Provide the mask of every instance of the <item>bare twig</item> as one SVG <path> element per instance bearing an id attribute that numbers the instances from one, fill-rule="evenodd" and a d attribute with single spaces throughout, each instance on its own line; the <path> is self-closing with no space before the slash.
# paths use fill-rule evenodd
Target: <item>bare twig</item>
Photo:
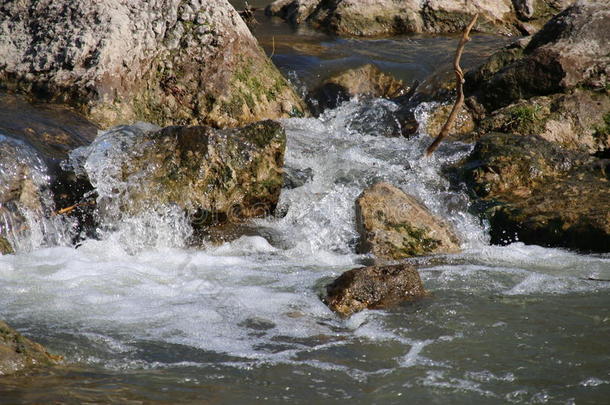
<path id="1" fill-rule="evenodd" d="M 90 206 L 95 204 L 95 201 L 87 201 L 79 203 L 78 203 L 68 207 L 66 207 L 54 212 L 53 215 L 62 215 L 67 214 L 71 212 L 77 208 L 84 206 Z"/>
<path id="2" fill-rule="evenodd" d="M 464 83 L 464 75 L 460 66 L 460 62 L 466 43 L 470 41 L 469 35 L 478 18 L 478 14 L 475 14 L 471 21 L 465 29 L 457 48 L 454 60 L 454 68 L 456 79 L 457 98 L 446 122 L 442 128 L 439 134 L 430 146 L 427 148 L 426 153 L 427 156 L 431 155 L 437 148 L 442 141 L 448 134 L 455 121 L 464 101 L 463 85 Z"/>

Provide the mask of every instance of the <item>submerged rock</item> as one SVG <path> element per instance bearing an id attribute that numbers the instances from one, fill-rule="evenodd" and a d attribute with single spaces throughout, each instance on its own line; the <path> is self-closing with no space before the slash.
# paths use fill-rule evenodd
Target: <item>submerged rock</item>
<path id="1" fill-rule="evenodd" d="M 357 96 L 376 98 L 385 98 L 389 99 L 405 95 L 412 90 L 402 82 L 389 75 L 384 73 L 377 67 L 371 64 L 367 64 L 360 67 L 345 71 L 328 79 L 309 94 L 309 101 L 312 112 L 317 115 L 327 109 L 331 109 L 335 108 L 343 102 Z"/>
<path id="2" fill-rule="evenodd" d="M 70 165 L 78 177 L 87 177 L 98 193 L 98 209 L 103 210 L 105 216 L 119 216 L 124 213 L 136 214 L 163 207 L 176 206 L 185 211 L 196 225 L 205 225 L 268 215 L 275 209 L 283 182 L 282 175 L 286 137 L 283 128 L 275 121 L 262 121 L 242 128 L 220 130 L 202 126 L 194 127 L 173 126 L 161 129 L 147 124 L 117 127 L 103 133 L 88 147 L 75 150 L 70 156 Z"/>
<path id="3" fill-rule="evenodd" d="M 299 24 L 306 21 L 316 27 L 341 35 L 366 36 L 393 35 L 416 32 L 448 33 L 462 31 L 474 13 L 480 13 L 480 19 L 475 27 L 475 31 L 511 34 L 534 30 L 543 24 L 553 15 L 569 5 L 569 0 L 548 1 L 544 0 L 482 0 L 475 2 L 466 2 L 458 0 L 408 0 L 404 1 L 386 0 L 277 0 L 267 7 L 266 14 L 277 15 L 294 24 Z"/>
<path id="4" fill-rule="evenodd" d="M 439 253 L 452 253 L 460 251 L 460 242 L 448 224 L 432 215 L 427 208 L 414 198 L 406 194 L 398 188 L 386 183 L 378 183 L 363 192 L 356 202 L 356 220 L 360 238 L 359 253 L 371 253 L 381 259 L 400 259 L 409 257 Z"/>
<path id="5" fill-rule="evenodd" d="M 102 128 L 142 120 L 162 125 L 189 124 L 204 124 L 216 126 L 235 126 L 268 118 L 276 118 L 302 114 L 306 110 L 301 100 L 260 48 L 244 22 L 227 0 L 209 2 L 172 0 L 149 1 L 125 0 L 85 0 L 81 1 L 55 0 L 44 2 L 27 0 L 4 2 L 0 8 L 0 85 L 41 99 L 71 104 Z"/>
<path id="6" fill-rule="evenodd" d="M 488 134 L 477 142 L 472 155 L 460 167 L 461 176 L 478 200 L 476 207 L 491 224 L 492 243 L 503 244 L 517 240 L 525 243 L 553 247 L 565 247 L 585 251 L 610 252 L 610 206 L 609 161 L 591 157 L 586 154 L 566 150 L 539 137 L 508 134 Z"/>
<path id="7" fill-rule="evenodd" d="M 51 366 L 56 364 L 61 361 L 61 357 L 49 354 L 43 346 L 24 337 L 5 323 L 0 320 L 0 376 L 12 374 L 31 367 L 42 366 Z"/>
<path id="8" fill-rule="evenodd" d="M 409 264 L 401 264 L 390 266 L 377 266 L 354 269 L 344 273 L 327 287 L 327 296 L 323 299 L 330 309 L 345 317 L 366 309 L 382 309 L 394 306 L 402 302 L 420 299 L 427 295 L 417 269 Z"/>

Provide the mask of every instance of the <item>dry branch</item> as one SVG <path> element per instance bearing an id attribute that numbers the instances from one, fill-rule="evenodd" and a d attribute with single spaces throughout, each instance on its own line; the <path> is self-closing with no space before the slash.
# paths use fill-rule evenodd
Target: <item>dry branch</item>
<path id="1" fill-rule="evenodd" d="M 469 35 L 478 18 L 478 14 L 475 14 L 471 21 L 465 29 L 456 51 L 453 65 L 456 78 L 456 83 L 457 97 L 454 105 L 446 122 L 442 128 L 439 134 L 430 146 L 427 148 L 426 153 L 427 156 L 431 155 L 437 148 L 442 141 L 448 134 L 453 125 L 464 102 L 463 86 L 464 82 L 464 77 L 463 72 L 460 66 L 460 62 L 466 43 L 470 41 Z"/>

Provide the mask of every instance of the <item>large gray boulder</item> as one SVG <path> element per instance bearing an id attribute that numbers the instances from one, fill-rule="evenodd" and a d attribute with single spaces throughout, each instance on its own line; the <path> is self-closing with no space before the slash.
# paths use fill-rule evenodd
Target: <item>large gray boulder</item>
<path id="1" fill-rule="evenodd" d="M 366 309 L 382 309 L 389 308 L 405 301 L 412 301 L 423 298 L 427 295 L 416 267 L 406 264 L 389 266 L 376 266 L 360 268 L 347 271 L 326 287 L 327 293 L 323 301 L 328 305 L 330 309 L 345 317 Z"/>
<path id="2" fill-rule="evenodd" d="M 340 35 L 363 36 L 394 35 L 415 32 L 445 33 L 462 31 L 474 13 L 480 13 L 480 19 L 475 27 L 476 31 L 510 34 L 532 31 L 543 24 L 553 15 L 569 5 L 570 0 L 479 0 L 475 2 L 456 0 L 278 0 L 267 7 L 266 14 L 279 16 L 295 24 L 299 24 L 306 21 L 314 26 Z"/>
<path id="3" fill-rule="evenodd" d="M 198 0 L 158 0 L 150 1 L 128 0 L 8 0 L 0 3 L 0 86 L 34 96 L 41 99 L 71 104 L 102 128 L 142 120 L 160 125 L 205 124 L 216 126 L 235 126 L 268 118 L 276 118 L 302 114 L 304 106 L 297 95 L 263 52 L 243 21 L 227 0 L 209 2 Z"/>
<path id="4" fill-rule="evenodd" d="M 387 183 L 378 183 L 363 192 L 356 202 L 356 221 L 360 236 L 359 253 L 373 253 L 377 258 L 396 260 L 409 257 L 442 253 L 454 253 L 460 251 L 460 241 L 447 223 L 433 215 L 423 204 L 413 197 L 408 195 L 401 190 Z"/>

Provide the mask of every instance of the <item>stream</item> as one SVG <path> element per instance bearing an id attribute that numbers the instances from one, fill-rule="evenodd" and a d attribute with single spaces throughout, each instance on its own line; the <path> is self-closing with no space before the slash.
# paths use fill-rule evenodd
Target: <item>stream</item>
<path id="1" fill-rule="evenodd" d="M 469 198 L 441 176 L 441 168 L 469 155 L 473 145 L 445 142 L 430 160 L 421 158 L 432 137 L 422 131 L 410 139 L 380 137 L 398 106 L 386 100 L 353 100 L 316 118 L 282 119 L 287 135 L 286 168 L 310 172 L 309 180 L 299 187 L 283 190 L 275 217 L 251 221 L 256 233 L 223 244 L 192 248 L 185 243 L 191 232 L 181 216 L 172 212 L 127 220 L 98 240 L 86 240 L 75 249 L 61 237 L 61 222 L 32 233 L 14 255 L 0 256 L 0 319 L 64 357 L 67 365 L 21 377 L 0 377 L 0 403 L 103 403 L 132 404 L 223 403 L 395 403 L 435 404 L 538 403 L 587 404 L 605 403 L 610 397 L 610 283 L 588 279 L 610 279 L 610 255 L 590 255 L 517 243 L 506 246 L 490 246 L 485 223 L 469 213 Z M 432 297 L 385 311 L 364 311 L 344 320 L 332 313 L 318 298 L 326 285 L 344 271 L 371 263 L 371 257 L 357 254 L 354 201 L 366 186 L 384 180 L 417 197 L 433 212 L 452 224 L 463 242 L 463 253 L 413 259 Z M 304 91 L 335 71 L 370 62 L 406 81 L 423 81 L 450 63 L 457 37 L 409 36 L 386 39 L 339 39 L 285 25 L 258 12 L 254 33 L 279 68 Z M 507 39 L 478 35 L 467 49 L 465 65 L 479 62 Z M 424 123 L 431 105 L 423 102 L 416 110 L 417 121 Z M 54 238 L 41 237 L 43 232 L 54 232 Z"/>

